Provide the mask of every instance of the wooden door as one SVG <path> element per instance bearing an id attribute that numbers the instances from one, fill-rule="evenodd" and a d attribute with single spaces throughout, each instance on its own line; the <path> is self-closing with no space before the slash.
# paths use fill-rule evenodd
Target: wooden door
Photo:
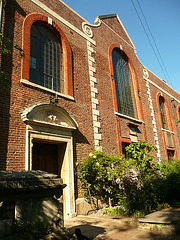
<path id="1" fill-rule="evenodd" d="M 57 144 L 53 144 L 45 143 L 34 142 L 33 144 L 32 159 L 32 169 L 35 170 L 42 170 L 51 173 L 59 175 L 58 160 L 58 146 Z"/>

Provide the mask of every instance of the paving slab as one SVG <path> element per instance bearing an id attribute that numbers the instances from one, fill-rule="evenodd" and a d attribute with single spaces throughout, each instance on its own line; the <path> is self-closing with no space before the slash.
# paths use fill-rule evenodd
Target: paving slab
<path id="1" fill-rule="evenodd" d="M 163 209 L 159 211 L 149 214 L 142 218 L 139 218 L 139 222 L 144 223 L 161 224 L 171 224 L 180 220 L 180 208 L 176 209 L 170 208 L 168 209 Z"/>
<path id="2" fill-rule="evenodd" d="M 90 215 L 88 216 L 79 216 L 69 219 L 65 220 L 65 226 L 71 233 L 75 233 L 75 229 L 80 229 L 82 234 L 89 239 L 98 240 L 180 240 L 180 233 L 175 233 L 173 225 L 157 226 L 153 225 L 157 228 L 149 227 L 149 224 L 143 223 L 139 223 L 138 220 L 133 218 L 118 217 L 98 216 Z"/>

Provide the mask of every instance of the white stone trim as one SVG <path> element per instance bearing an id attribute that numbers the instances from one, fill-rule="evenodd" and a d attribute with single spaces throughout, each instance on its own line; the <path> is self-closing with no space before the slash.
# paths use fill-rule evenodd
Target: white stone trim
<path id="1" fill-rule="evenodd" d="M 42 139 L 46 141 L 50 141 L 56 143 L 56 144 L 61 143 L 63 142 L 67 144 L 66 149 L 64 160 L 65 162 L 64 161 L 65 168 L 62 168 L 66 171 L 62 174 L 65 175 L 65 182 L 67 185 L 63 192 L 64 197 L 65 195 L 64 211 L 65 215 L 63 216 L 66 218 L 73 217 L 75 214 L 75 197 L 74 192 L 75 194 L 74 187 L 74 176 L 73 149 L 73 138 L 71 134 L 67 133 L 67 135 L 65 135 L 63 131 L 59 131 L 59 133 L 51 131 L 49 132 L 47 127 L 47 131 L 42 131 L 40 127 L 38 131 L 38 126 L 36 126 L 36 130 L 33 129 L 32 126 L 28 125 L 26 127 L 26 170 L 31 170 L 32 168 L 32 150 L 33 144 L 32 140 L 35 139 Z"/>
<path id="2" fill-rule="evenodd" d="M 99 110 L 92 109 L 93 115 L 97 115 L 98 117 L 100 115 Z"/>
<path id="3" fill-rule="evenodd" d="M 93 57 L 89 56 L 88 58 L 90 59 L 88 60 L 92 62 L 95 63 L 95 59 Z"/>
<path id="4" fill-rule="evenodd" d="M 91 76 L 90 77 L 90 81 L 92 81 L 96 83 L 97 83 L 97 79 L 95 77 Z"/>
<path id="5" fill-rule="evenodd" d="M 99 122 L 94 121 L 93 123 L 95 128 L 96 127 L 100 128 L 101 127 L 101 123 Z"/>
<path id="6" fill-rule="evenodd" d="M 52 93 L 60 97 L 67 98 L 65 99 L 73 100 L 74 102 L 74 97 L 73 97 L 69 95 L 64 94 L 59 92 L 57 92 L 48 88 L 42 86 L 35 83 L 31 82 L 30 81 L 25 79 L 21 79 L 21 80 L 20 82 L 28 86 L 30 86 L 34 87 L 38 89 L 41 89 L 47 92 Z"/>
<path id="7" fill-rule="evenodd" d="M 173 134 L 175 133 L 166 129 L 162 128 L 161 130 L 165 132 L 167 132 Z"/>
<path id="8" fill-rule="evenodd" d="M 94 72 L 95 73 L 96 73 L 96 69 L 94 67 L 90 66 L 89 65 L 89 70 Z M 92 64 L 92 62 L 90 60 L 89 62 Z"/>
<path id="9" fill-rule="evenodd" d="M 147 70 L 148 69 L 143 69 L 143 73 L 144 75 L 143 77 L 146 81 L 147 92 L 149 104 L 149 107 L 151 112 L 152 122 L 154 135 L 154 139 L 156 144 L 157 150 L 157 157 L 159 160 L 159 164 L 161 161 L 161 157 L 159 143 L 157 131 L 155 116 L 153 106 L 151 94 L 149 83 L 149 74 Z"/>
<path id="10" fill-rule="evenodd" d="M 98 92 L 97 88 L 93 87 L 91 87 L 91 91 L 95 93 L 99 93 Z"/>
<path id="11" fill-rule="evenodd" d="M 176 100 L 179 104 L 180 102 L 180 100 L 179 100 L 173 96 L 173 95 L 169 93 L 165 90 L 163 89 L 155 83 L 149 79 L 147 77 L 143 76 L 144 80 L 146 80 L 146 85 L 147 87 L 147 82 L 151 84 L 157 88 L 161 91 L 163 92 L 171 98 L 175 98 L 173 99 Z"/>
<path id="12" fill-rule="evenodd" d="M 52 10 L 44 4 L 38 0 L 31 0 L 32 2 L 44 10 L 48 13 L 50 14 L 65 25 L 72 29 L 73 30 L 81 36 L 93 44 L 96 45 L 96 42 L 93 40 L 87 35 L 74 26 L 66 20 L 59 15 L 54 11 Z"/>
<path id="13" fill-rule="evenodd" d="M 89 50 L 92 54 L 93 53 L 95 52 L 93 48 L 91 47 L 89 46 L 91 45 L 87 45 L 88 52 Z"/>
<path id="14" fill-rule="evenodd" d="M 141 123 L 146 124 L 144 122 L 138 119 L 136 119 L 132 117 L 126 115 L 116 112 L 113 113 L 117 115 L 118 115 L 118 116 L 126 118 L 134 121 L 138 123 Z"/>
<path id="15" fill-rule="evenodd" d="M 94 53 L 95 52 L 92 46 L 91 47 L 91 42 L 87 41 L 88 63 L 89 61 L 89 72 L 91 91 L 92 111 L 93 120 L 94 138 L 95 150 L 102 150 L 102 148 L 100 145 L 100 141 L 102 140 L 102 136 L 99 132 L 99 130 L 101 127 L 101 125 L 99 121 L 98 120 L 99 115 L 100 117 L 100 113 L 98 109 L 97 108 L 99 104 L 99 100 L 96 97 L 97 92 L 98 94 L 98 89 L 96 88 L 95 83 L 97 83 L 97 80 L 95 76 L 94 75 L 96 72 L 96 68 L 94 67 L 93 66 L 95 62 L 95 58 L 93 56 L 92 58 L 92 53 Z"/>
<path id="16" fill-rule="evenodd" d="M 95 98 L 92 97 L 92 103 L 99 104 L 99 100 Z"/>
<path id="17" fill-rule="evenodd" d="M 93 115 L 93 122 L 97 122 L 98 120 L 97 115 Z"/>
<path id="18" fill-rule="evenodd" d="M 101 140 L 102 139 L 102 135 L 97 133 L 94 134 L 96 140 Z"/>
<path id="19" fill-rule="evenodd" d="M 90 81 L 91 88 L 92 87 L 96 86 L 94 85 L 96 84 L 92 81 Z"/>

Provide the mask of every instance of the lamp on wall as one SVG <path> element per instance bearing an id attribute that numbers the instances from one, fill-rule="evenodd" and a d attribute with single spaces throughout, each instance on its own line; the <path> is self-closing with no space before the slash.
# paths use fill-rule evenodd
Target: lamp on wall
<path id="1" fill-rule="evenodd" d="M 57 94 L 53 97 L 50 96 L 49 100 L 50 102 L 50 104 L 58 104 L 59 102 L 59 100 Z"/>

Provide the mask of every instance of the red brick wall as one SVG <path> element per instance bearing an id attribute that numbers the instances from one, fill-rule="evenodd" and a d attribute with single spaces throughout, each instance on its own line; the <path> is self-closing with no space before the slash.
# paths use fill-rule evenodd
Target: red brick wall
<path id="1" fill-rule="evenodd" d="M 121 144 L 122 138 L 129 138 L 129 130 L 127 123 L 135 121 L 116 116 L 114 112 L 116 110 L 115 96 L 115 92 L 112 75 L 112 68 L 110 52 L 111 45 L 118 46 L 122 45 L 123 49 L 129 58 L 132 72 L 134 90 L 133 94 L 135 103 L 136 118 L 142 121 L 142 123 L 136 122 L 140 131 L 138 133 L 138 141 L 146 140 L 151 144 L 155 144 L 152 121 L 147 92 L 146 82 L 143 78 L 143 66 L 139 60 L 133 48 L 131 47 L 132 43 L 116 17 L 102 20 L 121 36 L 121 38 L 102 23 L 100 27 L 91 27 L 94 35 L 93 38 L 97 43 L 93 47 L 95 51 L 94 55 L 96 72 L 98 94 L 96 96 L 99 101 L 98 109 L 100 112 L 99 120 L 101 124 L 100 132 L 102 136 L 101 144 L 104 152 L 111 154 L 115 154 L 121 151 Z M 73 56 L 67 62 L 67 67 L 66 82 L 69 83 L 67 93 L 75 98 L 72 100 L 62 97 L 59 105 L 70 113 L 78 123 L 78 130 L 73 133 L 74 141 L 74 157 L 75 161 L 85 159 L 91 150 L 94 144 L 94 136 L 92 114 L 91 91 L 90 85 L 87 46 L 87 40 L 41 8 L 29 0 L 18 0 L 16 1 L 7 1 L 4 6 L 3 24 L 3 32 L 13 40 L 15 44 L 24 47 L 26 54 L 29 50 L 29 32 L 23 36 L 23 29 L 25 21 L 30 14 L 37 14 L 37 16 L 46 16 L 42 18 L 47 22 L 47 16 L 53 20 L 53 25 L 67 43 L 68 49 L 71 53 L 65 56 Z M 26 124 L 22 121 L 20 113 L 26 108 L 38 103 L 49 103 L 49 97 L 53 95 L 35 87 L 26 86 L 20 82 L 21 77 L 28 79 L 29 65 L 28 53 L 23 60 L 15 48 L 12 56 L 2 59 L 2 65 L 12 80 L 12 87 L 10 93 L 5 93 L 1 88 L 0 100 L 1 104 L 0 119 L 1 128 L 0 133 L 1 154 L 0 169 L 13 170 L 23 170 L 25 167 Z M 61 2 L 57 0 L 50 1 L 44 0 L 40 1 L 46 5 L 82 32 L 82 22 L 85 20 L 72 11 Z M 167 155 L 161 128 L 160 114 L 158 109 L 157 94 L 162 91 L 150 83 L 150 87 L 154 110 L 161 153 L 161 158 L 166 158 Z M 170 97 L 164 91 L 163 94 L 167 102 L 172 124 L 171 130 L 174 134 L 175 148 L 178 158 L 180 158 L 180 148 L 174 113 Z M 150 80 L 180 101 L 180 95 L 171 88 L 154 74 L 148 71 Z M 175 99 L 176 113 L 180 105 Z"/>

